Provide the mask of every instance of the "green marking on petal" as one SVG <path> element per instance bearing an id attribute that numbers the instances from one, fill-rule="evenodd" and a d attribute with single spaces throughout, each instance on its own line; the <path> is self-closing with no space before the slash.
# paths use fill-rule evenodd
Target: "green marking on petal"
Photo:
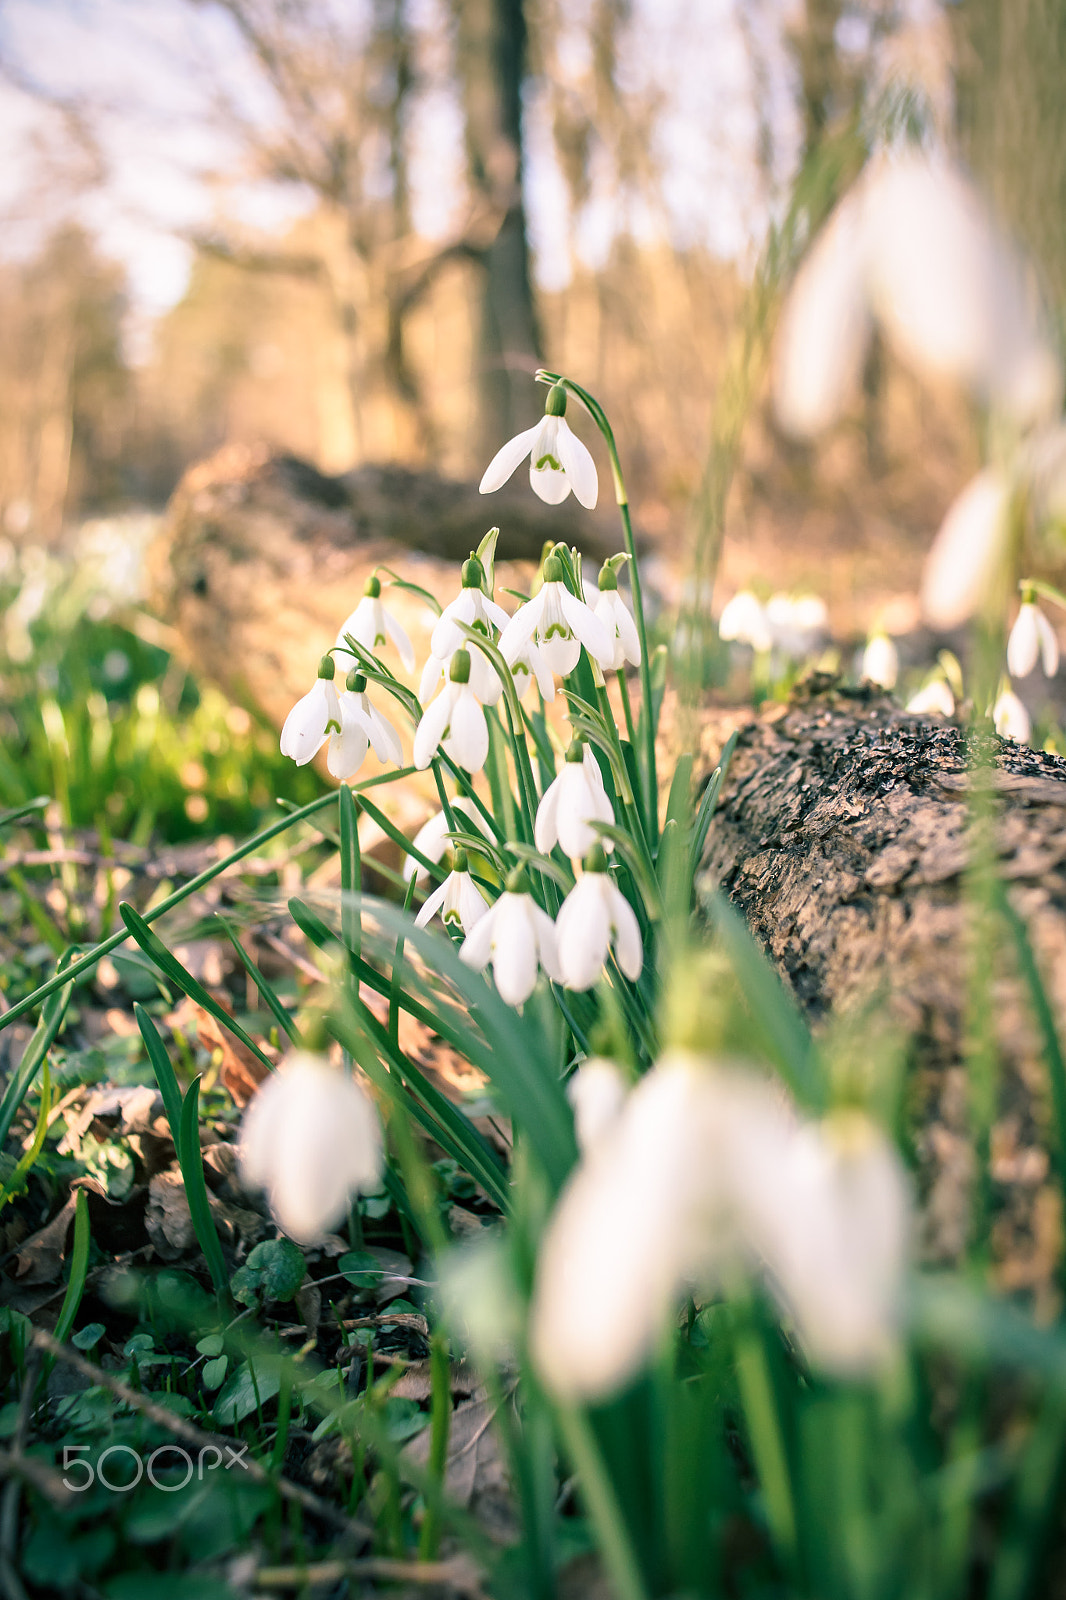
<path id="1" fill-rule="evenodd" d="M 541 636 L 542 640 L 546 643 L 556 636 L 564 640 L 570 640 L 573 636 L 572 632 L 566 624 L 560 623 L 551 623 L 548 628 Z"/>
<path id="2" fill-rule="evenodd" d="M 325 732 L 328 736 L 334 730 L 339 736 L 342 730 L 340 724 L 335 718 L 330 718 L 327 722 Z"/>
<path id="3" fill-rule="evenodd" d="M 560 462 L 553 455 L 547 454 L 536 461 L 536 466 L 537 470 L 542 470 L 547 466 L 553 470 L 562 472 L 564 470 Z"/>

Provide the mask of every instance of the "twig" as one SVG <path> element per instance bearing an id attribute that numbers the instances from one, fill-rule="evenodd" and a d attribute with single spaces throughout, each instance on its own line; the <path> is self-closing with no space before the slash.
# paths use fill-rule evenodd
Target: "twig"
<path id="1" fill-rule="evenodd" d="M 208 1433 L 170 1411 L 147 1396 L 132 1389 L 111 1373 L 90 1362 L 79 1353 L 61 1343 L 43 1329 L 36 1329 L 33 1335 L 33 1344 L 97 1384 L 106 1388 L 126 1404 L 175 1437 L 197 1448 L 217 1448 L 220 1442 L 227 1442 L 225 1435 Z M 255 1458 L 244 1459 L 242 1451 L 241 1465 L 253 1480 L 273 1486 L 285 1498 L 294 1502 L 338 1528 L 369 1533 L 360 1523 L 311 1491 L 279 1475 L 270 1474 Z"/>
<path id="2" fill-rule="evenodd" d="M 338 1582 L 350 1578 L 432 1585 L 443 1585 L 475 1599 L 483 1595 L 479 1570 L 465 1558 L 431 1562 L 418 1562 L 379 1557 L 367 1557 L 347 1560 L 331 1560 L 304 1566 L 264 1567 L 255 1572 L 254 1583 L 263 1588 L 294 1588 Z"/>

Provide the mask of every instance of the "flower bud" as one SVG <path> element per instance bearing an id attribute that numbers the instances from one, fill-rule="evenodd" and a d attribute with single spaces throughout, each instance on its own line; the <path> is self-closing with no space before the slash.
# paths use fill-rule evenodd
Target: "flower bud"
<path id="1" fill-rule="evenodd" d="M 319 679 L 323 679 L 332 682 L 335 674 L 335 666 L 331 655 L 327 654 L 321 658 L 318 669 L 317 675 Z"/>
<path id="2" fill-rule="evenodd" d="M 575 737 L 572 740 L 565 753 L 565 760 L 568 762 L 580 762 L 584 761 L 585 742 L 581 737 Z"/>
<path id="3" fill-rule="evenodd" d="M 379 598 L 381 593 L 381 586 L 380 581 L 374 574 L 367 579 L 364 590 L 364 594 L 371 598 Z"/>
<path id="4" fill-rule="evenodd" d="M 366 678 L 358 667 L 353 667 L 348 673 L 346 679 L 346 687 L 349 692 L 364 693 L 368 684 Z"/>
<path id="5" fill-rule="evenodd" d="M 510 894 L 528 894 L 530 888 L 528 874 L 524 866 L 520 865 L 509 873 L 505 882 L 505 891 Z"/>
<path id="6" fill-rule="evenodd" d="M 543 567 L 543 580 L 544 584 L 564 582 L 564 570 L 562 562 L 558 556 L 551 554 L 545 559 Z"/>
<path id="7" fill-rule="evenodd" d="M 585 872 L 604 873 L 608 870 L 607 856 L 602 844 L 596 843 L 587 854 L 584 861 Z"/>
<path id="8" fill-rule="evenodd" d="M 453 855 L 453 864 L 452 869 L 454 872 L 461 873 L 468 871 L 468 858 L 466 850 L 461 846 L 456 846 Z"/>
<path id="9" fill-rule="evenodd" d="M 462 588 L 482 588 L 484 580 L 484 568 L 479 558 L 475 555 L 471 555 L 469 559 L 463 564 L 461 571 Z"/>
<path id="10" fill-rule="evenodd" d="M 617 576 L 610 563 L 606 563 L 601 567 L 598 577 L 598 588 L 602 591 L 616 591 L 618 587 Z"/>

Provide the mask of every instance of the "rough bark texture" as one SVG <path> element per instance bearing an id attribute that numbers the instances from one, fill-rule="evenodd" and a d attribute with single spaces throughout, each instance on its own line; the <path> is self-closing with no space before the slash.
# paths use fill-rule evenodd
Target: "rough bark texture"
<path id="1" fill-rule="evenodd" d="M 908 715 L 883 696 L 824 688 L 743 724 L 704 859 L 703 893 L 719 887 L 740 907 L 815 1026 L 875 1004 L 909 1040 L 908 1114 L 922 1188 L 924 1259 L 945 1264 L 961 1255 L 970 1223 L 973 1196 L 972 1081 L 966 1070 L 974 912 L 964 880 L 974 853 L 975 773 L 961 729 L 947 722 Z M 993 960 L 989 1014 L 999 1062 L 997 1116 L 992 1135 L 993 1252 L 1002 1285 L 1052 1298 L 1061 1231 L 1059 1195 L 1047 1152 L 1054 1147 L 1047 1072 L 1010 936 L 1002 934 Z M 1066 760 L 995 739 L 990 838 L 1011 903 L 1024 919 L 1060 1028 L 1066 1019 Z M 705 729 L 707 754 L 730 727 L 712 717 Z"/>

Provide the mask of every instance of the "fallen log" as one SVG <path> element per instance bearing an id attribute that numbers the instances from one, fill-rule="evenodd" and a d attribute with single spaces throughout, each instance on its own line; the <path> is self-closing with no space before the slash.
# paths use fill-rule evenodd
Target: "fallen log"
<path id="1" fill-rule="evenodd" d="M 972 1222 L 976 1164 L 973 1134 L 974 1087 L 967 1068 L 983 1010 L 972 1011 L 975 904 L 965 885 L 976 854 L 976 812 L 988 812 L 986 856 L 994 860 L 1010 904 L 1024 921 L 1061 1035 L 1066 1034 L 1066 759 L 990 736 L 987 768 L 975 762 L 963 730 L 949 722 L 909 715 L 881 694 L 828 687 L 824 680 L 786 705 L 773 705 L 742 724 L 704 856 L 700 895 L 719 889 L 735 902 L 815 1027 L 824 1032 L 848 1016 L 859 1019 L 858 1040 L 867 1021 L 886 1020 L 907 1040 L 906 1119 L 914 1147 L 922 1199 L 922 1255 L 929 1264 L 959 1260 Z M 1054 1304 L 1062 1233 L 1061 1195 L 1048 1155 L 1055 1147 L 1047 1067 L 1015 944 L 1001 922 L 985 994 L 984 1023 L 990 1027 L 998 1069 L 991 1147 L 992 1249 L 1000 1285 Z M 713 748 L 717 723 L 712 716 L 703 733 Z M 718 737 L 731 730 L 718 718 Z"/>

